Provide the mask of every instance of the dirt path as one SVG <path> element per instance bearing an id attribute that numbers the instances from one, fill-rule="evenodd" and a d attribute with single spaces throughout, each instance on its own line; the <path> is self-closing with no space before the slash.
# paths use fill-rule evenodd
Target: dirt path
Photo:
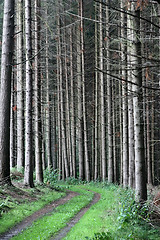
<path id="1" fill-rule="evenodd" d="M 70 221 L 70 222 L 67 223 L 67 226 L 60 230 L 57 235 L 53 237 L 49 240 L 59 240 L 64 238 L 70 230 L 80 219 L 88 210 L 90 207 L 99 201 L 101 196 L 99 195 L 101 194 L 95 193 L 93 199 L 87 206 L 80 210 L 81 211 L 77 213 Z"/>
<path id="2" fill-rule="evenodd" d="M 70 191 L 69 190 L 66 196 L 55 201 L 41 209 L 34 213 L 30 216 L 26 218 L 21 222 L 12 228 L 7 232 L 2 234 L 0 234 L 0 240 L 8 240 L 17 235 L 23 230 L 31 225 L 33 221 L 34 221 L 48 213 L 53 212 L 53 209 L 60 205 L 64 204 L 72 198 L 78 195 L 78 193 Z"/>

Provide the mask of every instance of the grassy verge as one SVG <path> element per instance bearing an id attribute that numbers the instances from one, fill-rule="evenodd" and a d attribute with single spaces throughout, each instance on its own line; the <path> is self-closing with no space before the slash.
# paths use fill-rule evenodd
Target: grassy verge
<path id="1" fill-rule="evenodd" d="M 63 205 L 58 206 L 53 212 L 52 214 L 47 215 L 42 218 L 38 219 L 37 221 L 33 222 L 32 226 L 25 230 L 20 234 L 11 239 L 17 240 L 21 240 L 26 239 L 26 240 L 37 239 L 42 239 L 40 240 L 46 239 L 50 239 L 50 237 L 57 233 L 60 229 L 64 227 L 69 220 L 85 206 L 91 201 L 93 197 L 93 193 L 82 189 L 77 186 L 73 186 L 75 187 L 70 187 L 70 190 L 75 191 L 79 193 L 79 195 L 73 198 L 68 202 Z"/>
<path id="2" fill-rule="evenodd" d="M 99 186 L 94 185 L 82 186 L 82 188 L 87 188 L 93 191 L 97 192 L 101 194 L 101 198 L 99 202 L 92 206 L 89 210 L 71 230 L 63 240 L 80 240 L 87 239 L 91 240 L 95 239 L 116 240 L 159 240 L 160 232 L 151 227 L 142 220 L 137 217 L 138 212 L 135 210 L 133 211 L 134 208 L 131 208 L 127 194 L 129 195 L 128 192 L 113 185 L 107 186 L 106 188 L 103 184 L 99 184 Z"/>
<path id="3" fill-rule="evenodd" d="M 20 190 L 19 188 L 19 193 L 17 189 L 18 188 L 10 187 L 6 188 L 2 187 L 0 189 L 1 196 L 0 197 L 0 206 L 2 206 L 0 220 L 0 233 L 3 233 L 20 222 L 24 219 L 51 202 L 65 195 L 65 193 L 55 191 L 50 189 L 50 188 L 42 186 L 37 186 L 36 189 Z M 12 197 L 9 194 L 14 192 L 16 190 L 17 192 L 16 196 Z M 8 197 L 6 197 L 6 196 L 8 192 Z M 26 193 L 26 199 L 24 196 Z"/>

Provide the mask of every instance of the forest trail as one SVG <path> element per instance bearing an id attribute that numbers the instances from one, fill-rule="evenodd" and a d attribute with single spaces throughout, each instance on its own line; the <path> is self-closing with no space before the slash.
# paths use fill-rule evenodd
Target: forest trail
<path id="1" fill-rule="evenodd" d="M 37 211 L 30 216 L 26 218 L 21 222 L 15 226 L 5 233 L 1 234 L 0 235 L 0 240 L 8 240 L 17 235 L 23 230 L 30 226 L 32 223 L 34 221 L 42 217 L 46 214 L 53 212 L 54 209 L 60 205 L 62 205 L 64 204 L 72 198 L 78 195 L 78 193 L 72 191 L 68 191 L 66 195 L 62 198 L 58 199 L 54 201 L 50 204 L 47 205 L 43 208 Z"/>
<path id="2" fill-rule="evenodd" d="M 69 201 L 72 198 L 78 195 L 78 192 L 68 191 L 66 196 L 57 200 L 52 202 L 52 203 L 37 211 L 33 214 L 30 216 L 26 218 L 20 223 L 15 226 L 5 233 L 1 234 L 0 235 L 0 240 L 8 240 L 17 235 L 23 230 L 24 230 L 32 224 L 32 222 L 42 217 L 46 214 L 53 212 L 54 209 L 60 205 L 62 205 Z M 80 210 L 67 224 L 67 226 L 63 228 L 53 237 L 51 237 L 51 240 L 58 240 L 64 238 L 69 231 L 80 219 L 88 210 L 89 208 L 100 200 L 100 194 L 96 193 L 94 193 L 94 196 L 90 203 L 85 207 Z"/>
<path id="3" fill-rule="evenodd" d="M 67 224 L 67 226 L 60 230 L 57 235 L 53 237 L 51 238 L 49 239 L 51 240 L 59 240 L 64 238 L 70 230 L 80 219 L 89 209 L 90 207 L 99 201 L 101 196 L 100 195 L 99 193 L 94 193 L 94 196 L 91 202 L 85 207 L 80 210 Z"/>

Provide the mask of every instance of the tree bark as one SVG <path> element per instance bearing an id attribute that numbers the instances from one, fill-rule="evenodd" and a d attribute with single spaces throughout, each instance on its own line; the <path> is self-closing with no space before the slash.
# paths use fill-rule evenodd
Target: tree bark
<path id="1" fill-rule="evenodd" d="M 18 0 L 17 3 L 17 34 L 18 32 L 17 39 L 17 170 L 21 170 L 24 165 L 24 109 L 24 104 L 23 87 L 24 83 L 23 78 L 23 68 L 22 64 L 23 60 L 23 0 Z"/>
<path id="2" fill-rule="evenodd" d="M 25 25 L 26 49 L 26 103 L 25 122 L 25 167 L 24 180 L 24 184 L 29 186 L 32 187 L 34 186 L 33 181 L 33 154 L 32 143 L 33 145 L 32 138 L 33 133 L 32 128 L 32 61 L 31 63 L 32 55 L 32 47 L 31 28 L 31 0 L 25 0 Z"/>
<path id="3" fill-rule="evenodd" d="M 41 7 L 41 1 L 39 0 L 35 0 L 35 154 L 36 174 L 36 181 L 40 183 L 43 182 L 43 177 L 42 158 L 42 132 L 41 113 L 41 78 L 40 59 L 40 17 L 41 13 L 40 9 Z"/>
<path id="4" fill-rule="evenodd" d="M 103 17 L 102 9 L 102 5 L 100 2 L 99 7 L 99 43 L 99 64 L 101 72 L 100 73 L 100 95 L 101 107 L 100 111 L 101 117 L 101 153 L 102 171 L 102 180 L 105 181 L 106 179 L 106 145 L 105 136 L 106 138 L 105 129 L 105 117 L 104 100 L 104 76 L 103 72 L 104 68 L 103 57 L 103 29 L 102 25 Z"/>
<path id="5" fill-rule="evenodd" d="M 137 7 L 135 5 L 132 1 L 131 5 L 131 9 L 132 13 L 137 17 L 133 18 L 132 19 L 133 30 L 132 39 L 132 55 L 131 60 L 133 68 L 132 70 L 133 88 L 132 88 L 134 96 L 133 95 L 133 100 L 134 122 L 134 127 L 135 147 L 135 180 L 136 198 L 139 202 L 147 200 L 146 175 L 145 159 L 144 154 L 144 146 L 143 125 L 143 117 L 142 108 L 143 110 L 142 101 L 142 71 L 141 52 L 140 31 L 140 10 L 135 8 Z"/>
<path id="6" fill-rule="evenodd" d="M 10 175 L 10 114 L 11 92 L 11 88 L 12 58 L 13 54 L 14 36 L 14 0 L 5 0 L 4 3 L 4 10 L 3 27 L 2 46 L 1 69 L 1 80 L 0 97 L 1 101 L 0 108 L 0 159 L 0 182 L 4 183 L 5 182 L 9 184 L 11 184 Z"/>

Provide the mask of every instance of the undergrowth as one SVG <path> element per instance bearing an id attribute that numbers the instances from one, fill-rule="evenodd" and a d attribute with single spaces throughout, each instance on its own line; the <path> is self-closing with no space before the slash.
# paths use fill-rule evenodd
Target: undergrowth
<path id="1" fill-rule="evenodd" d="M 150 226 L 148 223 L 150 220 L 150 212 L 148 203 L 144 204 L 143 207 L 136 203 L 134 199 L 134 193 L 130 190 L 125 190 L 117 186 L 112 185 L 108 185 L 108 183 L 98 183 L 96 185 L 92 183 L 82 187 L 84 187 L 101 194 L 101 200 L 89 209 L 89 210 L 71 230 L 63 240 L 80 240 L 84 239 L 93 240 L 99 239 L 100 240 L 113 240 L 159 240 L 160 231 Z"/>
<path id="2" fill-rule="evenodd" d="M 127 190 L 107 182 L 93 182 L 87 183 L 74 178 L 68 178 L 65 182 L 61 181 L 58 181 L 59 172 L 46 169 L 44 175 L 44 179 L 45 185 L 39 186 L 39 191 L 41 192 L 38 199 L 28 204 L 28 202 L 23 202 L 18 206 L 20 201 L 13 200 L 9 197 L 4 199 L 0 197 L 0 233 L 4 232 L 8 229 L 48 203 L 64 195 L 58 191 L 53 191 L 53 189 L 63 191 L 67 189 L 78 192 L 80 194 L 73 198 L 68 202 L 63 205 L 58 206 L 53 212 L 37 220 L 27 229 L 12 239 L 16 240 L 27 239 L 25 240 L 37 239 L 48 239 L 56 234 L 60 229 L 64 227 L 69 220 L 85 206 L 90 202 L 93 196 L 93 192 L 101 193 L 101 198 L 99 202 L 92 206 L 80 220 L 71 230 L 64 239 L 67 240 L 86 240 L 84 239 L 93 240 L 113 240 L 159 240 L 160 231 L 149 225 L 152 213 L 150 210 L 150 204 L 146 202 L 143 206 L 137 203 L 134 198 L 134 193 L 131 189 Z M 33 196 L 35 196 L 37 190 L 35 188 L 26 190 Z M 0 196 L 3 196 L 3 192 L 0 188 Z M 20 178 L 15 180 L 20 181 Z"/>
<path id="3" fill-rule="evenodd" d="M 15 199 L 10 197 L 7 197 L 7 199 L 1 199 L 1 203 L 0 204 L 1 208 L 0 225 L 0 233 L 7 231 L 7 230 L 23 220 L 23 219 L 32 214 L 36 211 L 40 209 L 51 202 L 63 196 L 64 194 L 65 193 L 58 192 L 50 189 L 50 188 L 42 186 L 40 186 L 35 189 L 29 189 L 25 191 L 30 191 L 31 196 L 36 196 L 36 200 L 35 198 L 34 201 L 27 200 L 20 201 L 21 195 L 19 195 L 19 199 Z M 35 191 L 37 191 L 40 193 L 37 195 L 35 195 Z M 12 191 L 14 191 L 14 189 L 12 186 Z"/>
<path id="4" fill-rule="evenodd" d="M 25 230 L 20 234 L 11 239 L 17 240 L 21 240 L 26 239 L 26 240 L 37 239 L 42 239 L 40 240 L 46 239 L 50 239 L 50 237 L 55 235 L 59 230 L 65 226 L 67 222 L 85 206 L 91 201 L 93 197 L 93 193 L 88 191 L 84 191 L 84 190 L 77 187 L 78 186 L 76 186 L 70 187 L 70 190 L 75 191 L 79 193 L 79 195 L 73 198 L 68 202 L 63 205 L 58 206 L 50 215 L 47 215 L 42 218 L 38 219 L 37 221 L 33 222 L 32 226 Z"/>

